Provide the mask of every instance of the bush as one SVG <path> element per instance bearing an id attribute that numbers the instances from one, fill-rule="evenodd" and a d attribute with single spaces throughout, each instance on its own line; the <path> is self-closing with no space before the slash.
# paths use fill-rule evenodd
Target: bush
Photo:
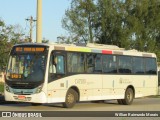
<path id="1" fill-rule="evenodd" d="M 0 83 L 0 93 L 3 93 L 4 91 L 4 83 Z"/>

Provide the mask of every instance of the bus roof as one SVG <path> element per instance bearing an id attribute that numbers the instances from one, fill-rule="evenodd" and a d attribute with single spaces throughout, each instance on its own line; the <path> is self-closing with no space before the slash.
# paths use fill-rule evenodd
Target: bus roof
<path id="1" fill-rule="evenodd" d="M 49 43 L 25 43 L 21 44 L 14 45 L 17 46 L 35 45 L 40 46 L 47 46 L 51 48 L 49 49 L 58 50 L 68 51 L 83 52 L 97 53 L 108 54 L 113 54 L 120 55 L 137 56 L 151 57 L 155 57 L 157 56 L 153 53 L 143 52 L 138 51 L 134 49 L 130 50 L 126 50 L 123 48 L 119 48 L 118 46 L 112 45 L 107 45 L 91 43 L 85 45 L 83 44 L 77 45 L 79 44 L 65 44 Z"/>

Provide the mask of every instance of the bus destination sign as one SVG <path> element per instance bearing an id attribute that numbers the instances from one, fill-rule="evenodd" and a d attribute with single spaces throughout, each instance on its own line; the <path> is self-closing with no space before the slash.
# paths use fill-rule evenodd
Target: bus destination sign
<path id="1" fill-rule="evenodd" d="M 15 50 L 15 52 L 44 52 L 45 51 L 45 47 L 16 47 Z"/>

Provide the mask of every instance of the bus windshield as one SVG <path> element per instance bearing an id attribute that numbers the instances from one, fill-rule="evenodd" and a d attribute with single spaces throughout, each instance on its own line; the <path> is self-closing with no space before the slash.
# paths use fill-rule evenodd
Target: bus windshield
<path id="1" fill-rule="evenodd" d="M 10 56 L 7 72 L 7 76 L 6 74 L 7 80 L 16 80 L 20 81 L 18 80 L 23 80 L 25 82 L 36 82 L 43 81 L 44 79 L 45 72 L 46 66 L 46 57 L 48 57 L 44 54 L 38 54 L 29 53 L 25 54 L 14 54 Z"/>

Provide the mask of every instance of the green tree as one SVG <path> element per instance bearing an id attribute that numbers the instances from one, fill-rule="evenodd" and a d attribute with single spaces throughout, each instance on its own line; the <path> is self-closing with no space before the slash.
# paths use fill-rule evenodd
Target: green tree
<path id="1" fill-rule="evenodd" d="M 62 26 L 71 33 L 75 35 L 75 38 L 83 39 L 83 41 L 88 42 L 86 41 L 93 42 L 93 31 L 94 31 L 92 26 L 94 19 L 95 15 L 94 14 L 96 9 L 95 7 L 94 0 L 72 0 L 71 5 L 71 7 L 65 12 L 65 16 L 62 21 Z"/>
<path id="2" fill-rule="evenodd" d="M 95 31 L 96 37 L 98 41 L 96 42 L 103 44 L 112 44 L 116 45 L 121 46 L 120 42 L 121 34 L 121 28 L 122 20 L 120 15 L 119 14 L 120 10 L 118 10 L 119 5 L 119 1 L 115 0 L 99 0 L 97 3 L 97 18 L 98 18 L 96 22 L 94 28 L 95 26 Z"/>
<path id="3" fill-rule="evenodd" d="M 12 26 L 14 25 L 6 25 L 4 21 L 0 19 L 0 56 L 1 54 L 0 61 L 0 70 L 1 70 L 5 68 L 8 61 L 8 59 L 9 53 L 13 45 L 17 43 L 19 43 L 23 40 L 21 40 L 24 34 L 22 33 L 23 32 L 18 29 L 22 28 L 18 25 Z"/>
<path id="4" fill-rule="evenodd" d="M 8 34 L 8 29 L 5 25 L 5 24 L 1 19 L 0 21 L 0 56 L 1 54 L 0 61 L 0 69 L 1 71 L 4 67 L 6 63 L 8 56 L 7 58 L 7 54 L 10 52 L 8 50 L 10 49 L 6 49 L 8 44 L 7 39 L 8 39 L 7 32 Z"/>
<path id="5" fill-rule="evenodd" d="M 154 52 L 158 55 L 158 60 L 160 60 L 160 4 L 160 0 L 72 0 L 70 9 L 67 10 L 65 16 L 62 21 L 63 27 L 71 33 L 74 39 L 75 38 L 79 40 L 83 38 L 84 41 L 88 41 L 93 42 L 95 39 L 97 43 L 106 44 L 111 44 L 128 49 L 136 49 L 140 51 Z"/>
<path id="6" fill-rule="evenodd" d="M 157 33 L 159 33 L 158 26 L 159 28 L 159 13 L 157 13 L 159 9 L 159 5 L 160 5 L 158 1 L 156 0 L 151 0 L 153 1 L 147 0 L 140 0 L 142 1 L 136 0 L 126 0 L 125 3 L 126 7 L 126 11 L 128 15 L 129 16 L 125 17 L 126 20 L 129 26 L 127 26 L 131 29 L 132 35 L 132 47 L 133 47 L 141 51 L 153 51 L 155 50 L 155 46 L 157 41 L 156 40 Z M 134 34 L 134 38 L 133 36 Z"/>
<path id="7" fill-rule="evenodd" d="M 127 0 L 126 3 L 128 2 L 132 3 L 130 5 L 130 9 L 127 10 L 129 14 L 130 18 L 129 22 L 132 30 L 132 34 L 134 34 L 134 38 L 132 41 L 132 47 L 140 51 L 155 52 L 157 55 L 159 60 L 160 58 L 160 42 L 159 38 L 160 34 L 160 13 L 157 11 L 160 11 L 160 1 L 156 0 L 140 0 L 142 1 L 137 0 L 133 1 L 131 0 Z"/>

